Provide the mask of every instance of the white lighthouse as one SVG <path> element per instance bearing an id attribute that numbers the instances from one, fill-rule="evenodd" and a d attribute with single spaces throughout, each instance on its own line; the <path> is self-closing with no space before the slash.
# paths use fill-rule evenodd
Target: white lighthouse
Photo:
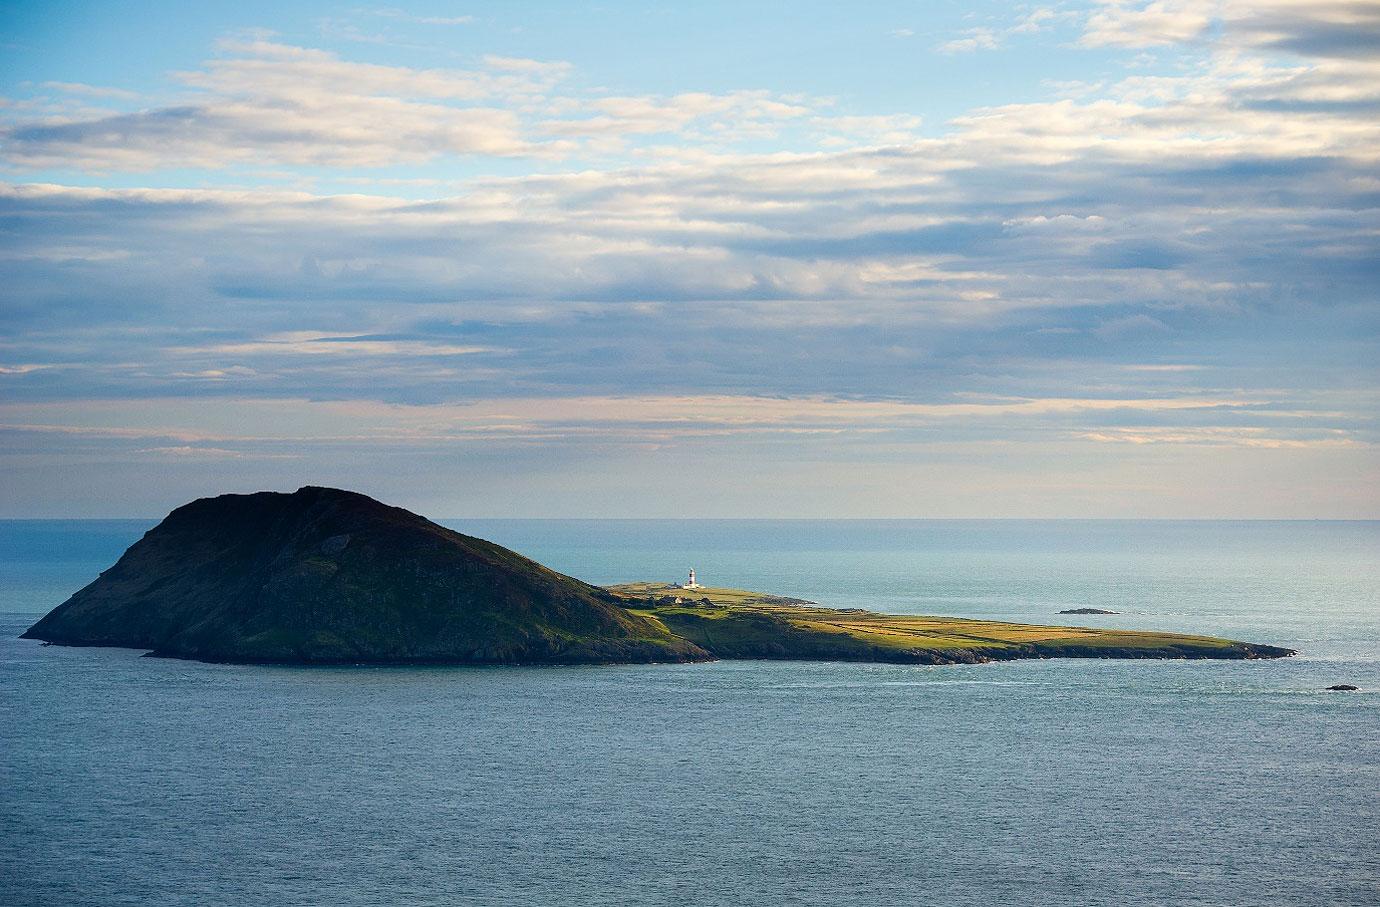
<path id="1" fill-rule="evenodd" d="M 691 568 L 688 575 L 688 581 L 680 586 L 680 588 L 687 589 L 697 589 L 701 588 L 700 584 L 697 584 L 695 570 Z"/>

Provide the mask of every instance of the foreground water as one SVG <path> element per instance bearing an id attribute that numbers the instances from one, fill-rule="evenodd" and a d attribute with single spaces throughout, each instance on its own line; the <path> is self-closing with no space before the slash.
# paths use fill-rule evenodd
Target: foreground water
<path id="1" fill-rule="evenodd" d="M 565 669 L 298 669 L 224 666 L 141 658 L 130 650 L 47 648 L 15 636 L 111 562 L 150 522 L 0 522 L 0 904 L 900 904 L 1377 904 L 1380 892 L 1380 523 L 948 522 L 451 522 L 588 580 L 677 579 L 692 565 L 703 580 L 877 610 L 1194 631 L 1294 647 L 1300 657 L 1272 662 L 1047 661 L 944 667 L 755 662 Z M 1090 605 L 1124 612 L 1116 617 L 1055 617 L 1060 608 Z M 1355 695 L 1322 692 L 1340 681 L 1362 687 Z"/>

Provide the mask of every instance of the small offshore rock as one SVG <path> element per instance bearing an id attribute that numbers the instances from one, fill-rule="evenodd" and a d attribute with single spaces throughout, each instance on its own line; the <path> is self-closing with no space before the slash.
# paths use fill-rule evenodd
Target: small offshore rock
<path id="1" fill-rule="evenodd" d="M 1358 687 L 1348 684 L 1337 684 L 1328 687 L 1327 691 L 1357 691 Z"/>
<path id="2" fill-rule="evenodd" d="M 1112 615 L 1120 613 L 1114 611 L 1089 607 L 1081 607 L 1072 609 L 1062 610 L 1057 613 L 1061 614 L 1090 615 Z"/>

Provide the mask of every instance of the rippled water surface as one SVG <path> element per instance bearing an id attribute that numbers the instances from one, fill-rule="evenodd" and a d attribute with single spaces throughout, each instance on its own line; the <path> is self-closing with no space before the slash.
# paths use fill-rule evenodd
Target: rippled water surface
<path id="1" fill-rule="evenodd" d="M 704 581 L 880 610 L 1187 630 L 1292 646 L 1301 656 L 1274 662 L 1047 661 L 952 667 L 740 662 L 687 666 L 502 669 L 300 669 L 222 666 L 144 658 L 129 650 L 44 647 L 14 636 L 113 561 L 150 522 L 0 522 L 0 904 L 1040 904 L 1377 904 L 1380 882 L 1380 523 L 946 522 L 675 522 L 451 521 L 453 527 L 501 542 L 591 582 L 677 578 L 693 565 Z M 1088 605 L 1123 612 L 1115 617 L 1055 617 L 1058 609 Z M 1362 687 L 1355 695 L 1322 692 L 1339 681 Z"/>

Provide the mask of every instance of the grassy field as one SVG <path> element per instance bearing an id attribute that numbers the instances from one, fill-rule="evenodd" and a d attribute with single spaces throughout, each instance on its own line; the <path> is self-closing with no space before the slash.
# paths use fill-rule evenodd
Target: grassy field
<path id="1" fill-rule="evenodd" d="M 697 644 L 720 657 L 811 658 L 941 664 L 1044 657 L 1229 658 L 1277 657 L 1292 654 L 1289 650 L 1205 636 L 1161 632 L 1020 624 L 947 617 L 883 614 L 854 609 L 830 609 L 808 602 L 737 589 L 715 588 L 684 590 L 660 583 L 632 583 L 610 587 L 630 610 L 657 621 L 673 633 Z"/>

